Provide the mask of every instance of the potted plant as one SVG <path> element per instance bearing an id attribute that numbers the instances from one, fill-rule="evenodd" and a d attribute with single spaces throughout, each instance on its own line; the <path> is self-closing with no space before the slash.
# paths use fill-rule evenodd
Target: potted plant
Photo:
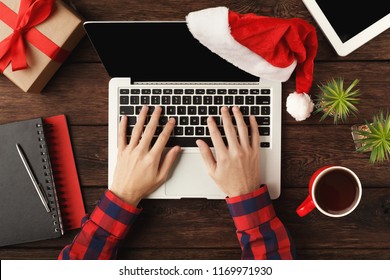
<path id="1" fill-rule="evenodd" d="M 359 82 L 357 78 L 349 85 L 347 89 L 344 89 L 344 80 L 341 78 L 334 78 L 325 84 L 318 85 L 321 92 L 316 100 L 315 98 L 316 108 L 315 113 L 323 112 L 323 116 L 321 117 L 320 121 L 324 120 L 327 116 L 333 117 L 334 125 L 339 121 L 345 122 L 347 118 L 351 115 L 356 116 L 358 110 L 355 105 L 359 103 L 360 100 L 358 96 L 360 96 L 359 89 L 354 89 Z"/>
<path id="2" fill-rule="evenodd" d="M 365 125 L 356 126 L 352 126 L 352 135 L 358 152 L 371 152 L 370 159 L 371 163 L 383 162 L 385 160 L 389 160 L 390 156 L 390 117 L 389 113 L 384 114 L 382 110 L 381 112 L 376 115 L 374 115 L 373 120 L 370 124 L 366 121 Z"/>

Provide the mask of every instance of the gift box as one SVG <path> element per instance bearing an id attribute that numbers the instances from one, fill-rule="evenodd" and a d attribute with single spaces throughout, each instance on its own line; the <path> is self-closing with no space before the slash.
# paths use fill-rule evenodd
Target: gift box
<path id="1" fill-rule="evenodd" d="M 0 71 L 10 80 L 25 92 L 41 92 L 45 86 L 62 64 L 84 35 L 83 22 L 82 18 L 61 1 L 49 0 L 0 0 Z"/>

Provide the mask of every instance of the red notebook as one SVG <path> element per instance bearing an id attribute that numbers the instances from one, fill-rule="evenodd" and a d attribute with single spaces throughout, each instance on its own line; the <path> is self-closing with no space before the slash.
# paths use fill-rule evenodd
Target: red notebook
<path id="1" fill-rule="evenodd" d="M 81 227 L 81 220 L 86 214 L 84 205 L 77 171 L 75 162 L 67 123 L 65 115 L 60 115 L 56 116 L 50 117 L 44 119 L 45 129 L 45 133 L 53 175 L 58 202 L 61 214 L 62 223 L 65 230 L 69 230 L 79 228 Z"/>

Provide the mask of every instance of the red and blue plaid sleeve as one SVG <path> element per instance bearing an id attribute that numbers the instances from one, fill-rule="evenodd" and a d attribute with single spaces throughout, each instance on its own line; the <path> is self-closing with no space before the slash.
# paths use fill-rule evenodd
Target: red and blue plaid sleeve
<path id="1" fill-rule="evenodd" d="M 111 191 L 107 190 L 103 195 L 91 215 L 84 218 L 81 230 L 76 236 L 71 244 L 67 245 L 61 252 L 58 259 L 115 259 L 119 241 L 124 238 L 132 225 L 138 216 L 142 209 L 131 206 L 114 195 Z"/>
<path id="2" fill-rule="evenodd" d="M 237 235 L 242 251 L 242 259 L 291 259 L 295 258 L 295 249 L 289 234 L 287 230 L 277 216 L 276 216 L 272 202 L 268 192 L 267 186 L 263 186 L 251 193 L 236 197 L 226 198 L 229 210 L 235 224 L 237 231 Z"/>

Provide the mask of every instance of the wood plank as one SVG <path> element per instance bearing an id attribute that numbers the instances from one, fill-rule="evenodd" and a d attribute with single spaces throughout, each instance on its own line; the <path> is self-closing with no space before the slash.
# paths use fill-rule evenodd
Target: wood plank
<path id="1" fill-rule="evenodd" d="M 318 124 L 320 125 L 284 125 L 282 131 L 282 184 L 283 188 L 297 187 L 306 188 L 312 174 L 319 168 L 326 165 L 342 165 L 350 168 L 361 178 L 362 184 L 366 187 L 387 187 L 390 180 L 390 173 L 388 172 L 389 162 L 373 165 L 369 163 L 369 154 L 356 153 L 348 124 L 335 126 Z M 76 162 L 78 169 L 81 182 L 83 186 L 106 186 L 107 182 L 108 139 L 106 126 L 71 126 L 71 135 L 76 158 Z M 372 174 L 379 174 L 373 177 Z"/>
<path id="2" fill-rule="evenodd" d="M 179 6 L 176 0 L 164 1 L 138 1 L 118 0 L 110 4 L 110 12 L 107 12 L 107 4 L 103 1 L 90 1 L 82 0 L 75 2 L 68 0 L 86 20 L 113 20 L 113 14 L 116 20 L 184 20 L 186 16 L 189 12 L 211 7 L 222 6 L 226 6 L 230 9 L 242 13 L 255 13 L 259 15 L 287 18 L 291 18 L 296 17 L 305 19 L 316 27 L 319 44 L 317 60 L 330 60 L 337 61 L 366 59 L 367 60 L 386 60 L 390 59 L 390 29 L 384 32 L 351 54 L 346 57 L 339 57 L 334 50 L 304 5 L 301 0 L 284 0 L 280 1 L 272 0 L 254 1 L 250 0 L 242 1 L 212 1 L 202 0 L 187 2 L 180 2 Z M 97 62 L 98 58 L 94 50 L 89 45 L 86 37 L 81 43 L 82 47 L 74 50 L 75 54 L 70 58 L 72 61 L 85 62 Z"/>
<path id="3" fill-rule="evenodd" d="M 42 115 L 47 116 L 63 113 L 67 115 L 71 125 L 106 125 L 108 121 L 108 82 L 110 78 L 101 64 L 81 63 L 70 63 L 62 66 L 41 94 L 32 94 L 22 93 L 19 89 L 3 76 L 0 76 L 0 109 L 2 113 L 0 117 L 0 123 L 6 123 L 16 120 L 20 120 Z M 379 62 L 319 62 L 315 67 L 315 71 L 313 85 L 310 93 L 314 100 L 319 93 L 318 84 L 323 83 L 334 77 L 343 77 L 347 85 L 357 78 L 361 80 L 358 86 L 361 92 L 361 100 L 358 106 L 359 111 L 358 118 L 350 117 L 346 124 L 364 123 L 365 119 L 372 120 L 372 115 L 380 110 L 390 107 L 390 102 L 386 89 L 390 81 L 390 64 Z M 295 91 L 295 79 L 293 76 L 288 82 L 283 83 L 282 106 L 283 124 L 333 124 L 333 120 L 329 119 L 320 123 L 320 114 L 311 117 L 303 122 L 296 122 L 285 110 L 285 101 L 289 93 Z"/>
<path id="4" fill-rule="evenodd" d="M 147 249 L 151 248 L 163 250 L 168 249 L 201 249 L 214 248 L 239 250 L 239 245 L 235 233 L 235 229 L 225 202 L 220 200 L 190 199 L 183 199 L 179 200 L 145 200 L 140 204 L 144 209 L 131 231 L 122 244 L 125 249 Z M 294 211 L 304 199 L 307 194 L 307 190 L 298 188 L 283 189 L 280 199 L 275 201 L 275 208 L 278 215 L 288 228 L 298 251 L 316 249 L 320 250 L 337 249 L 390 249 L 390 237 L 388 233 L 388 229 L 390 218 L 390 196 L 387 188 L 372 188 L 364 189 L 361 203 L 355 211 L 347 217 L 339 218 L 329 218 L 316 211 L 301 219 Z M 61 238 L 0 248 L 0 252 L 5 252 L 10 249 L 17 248 L 61 248 L 72 241 L 78 231 L 74 230 Z M 88 212 L 91 212 L 104 189 L 100 188 L 88 188 L 83 190 Z"/>
<path id="5" fill-rule="evenodd" d="M 241 253 L 240 249 L 221 249 L 217 248 L 203 249 L 154 249 L 150 248 L 140 249 L 131 249 L 123 248 L 118 251 L 117 259 L 136 260 L 236 260 L 240 259 Z M 386 260 L 390 259 L 390 250 L 386 249 L 344 249 L 331 248 L 319 250 L 317 249 L 305 250 L 297 250 L 297 258 L 303 260 Z M 13 248 L 8 250 L 0 250 L 0 259 L 5 260 L 46 260 L 57 259 L 60 249 L 54 248 L 45 248 L 17 249 Z"/>

